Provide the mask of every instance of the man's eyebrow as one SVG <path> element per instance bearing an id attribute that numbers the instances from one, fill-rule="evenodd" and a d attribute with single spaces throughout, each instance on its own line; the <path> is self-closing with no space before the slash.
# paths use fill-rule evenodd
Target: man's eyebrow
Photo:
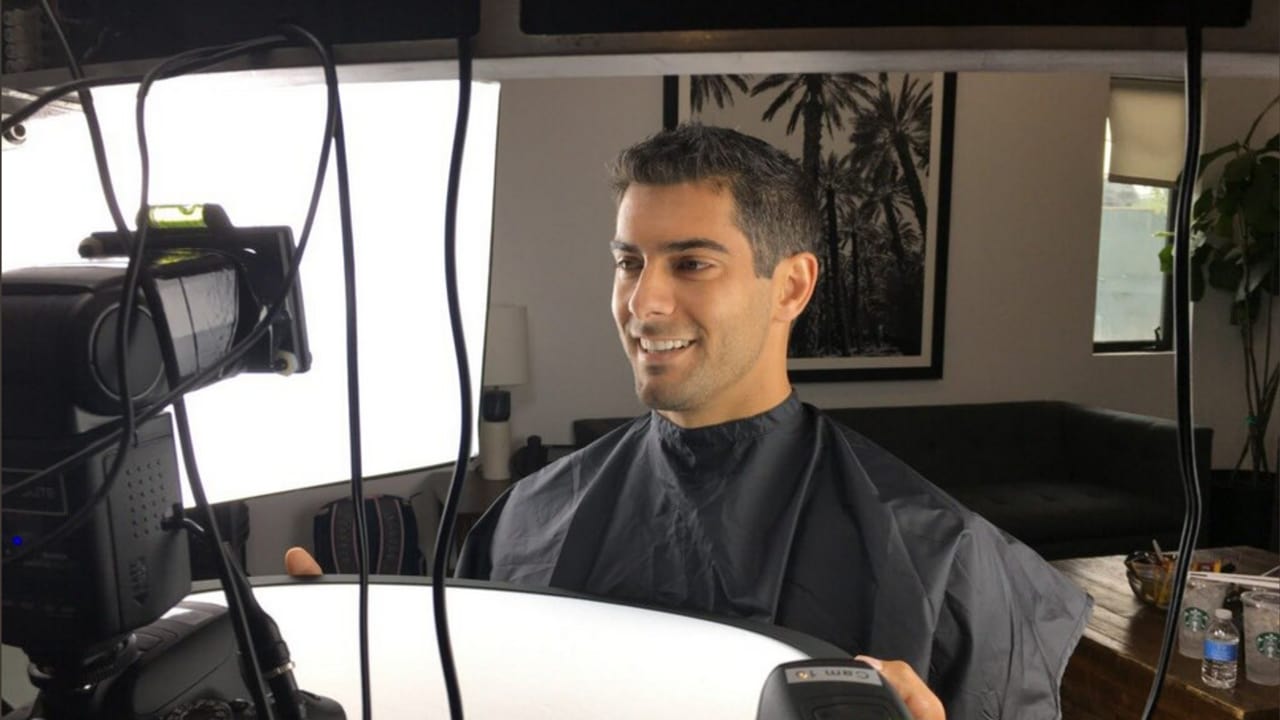
<path id="1" fill-rule="evenodd" d="M 670 254 L 699 249 L 709 250 L 725 254 L 729 254 L 728 248 L 720 242 L 705 238 L 689 238 L 689 239 L 670 241 L 662 244 L 659 248 L 660 254 Z M 638 246 L 615 239 L 610 242 L 610 246 L 613 251 L 638 254 L 641 252 Z"/>

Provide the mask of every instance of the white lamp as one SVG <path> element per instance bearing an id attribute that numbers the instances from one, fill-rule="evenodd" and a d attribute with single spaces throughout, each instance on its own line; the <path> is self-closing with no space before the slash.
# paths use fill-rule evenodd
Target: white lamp
<path id="1" fill-rule="evenodd" d="M 482 378 L 482 391 L 479 418 L 479 443 L 481 471 L 486 481 L 505 481 L 510 479 L 511 438 L 509 421 L 510 413 L 510 394 L 505 388 L 521 385 L 527 381 L 528 330 L 526 308 L 522 306 L 504 305 L 491 305 L 488 314 Z"/>

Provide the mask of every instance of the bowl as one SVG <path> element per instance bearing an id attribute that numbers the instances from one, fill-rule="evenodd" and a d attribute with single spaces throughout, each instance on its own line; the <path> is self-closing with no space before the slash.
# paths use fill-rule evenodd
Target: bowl
<path id="1" fill-rule="evenodd" d="M 1145 604 L 1161 609 L 1168 607 L 1172 591 L 1172 578 L 1174 566 L 1172 562 L 1162 562 L 1152 553 L 1133 553 L 1125 561 L 1127 580 L 1134 595 Z"/>
<path id="2" fill-rule="evenodd" d="M 1175 569 L 1176 553 L 1165 553 L 1162 557 L 1151 551 L 1140 551 L 1129 554 L 1125 559 L 1126 577 L 1133 593 L 1144 604 L 1161 609 L 1167 609 L 1172 595 L 1172 578 Z M 1192 557 L 1191 570 L 1233 572 L 1236 558 L 1215 551 L 1197 550 Z"/>

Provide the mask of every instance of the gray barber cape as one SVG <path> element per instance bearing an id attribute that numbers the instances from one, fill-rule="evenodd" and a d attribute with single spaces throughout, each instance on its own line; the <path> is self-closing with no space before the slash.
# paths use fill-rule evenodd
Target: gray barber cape
<path id="1" fill-rule="evenodd" d="M 851 653 L 907 661 L 939 696 L 953 720 L 988 718 L 1027 720 L 1060 718 L 1059 680 L 1091 610 L 1093 600 L 1028 548 L 964 507 L 881 448 L 792 395 L 777 408 L 755 417 L 704 428 L 683 429 L 652 411 L 514 485 L 480 520 L 465 543 L 459 565 L 459 576 L 552 587 L 652 605 L 771 622 L 821 638 Z"/>

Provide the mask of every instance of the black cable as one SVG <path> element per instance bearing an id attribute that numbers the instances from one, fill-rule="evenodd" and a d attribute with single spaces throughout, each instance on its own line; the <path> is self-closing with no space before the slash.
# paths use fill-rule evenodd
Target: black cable
<path id="1" fill-rule="evenodd" d="M 204 533 L 213 545 L 219 561 L 216 565 L 226 599 L 232 627 L 242 659 L 242 672 L 259 718 L 275 719 L 262 677 L 262 673 L 246 618 L 245 601 L 239 587 L 232 579 L 233 569 L 223 548 L 221 535 L 212 506 L 208 501 L 197 465 L 184 398 L 179 397 L 173 404 L 183 460 L 193 497 L 208 527 Z M 144 292 L 155 316 L 162 357 L 167 380 L 171 385 L 180 381 L 180 372 L 162 299 L 153 282 L 146 282 Z"/>
<path id="2" fill-rule="evenodd" d="M 212 51 L 204 47 L 177 54 L 163 61 L 145 74 L 138 88 L 135 117 L 140 166 L 140 187 L 137 229 L 127 266 L 117 313 L 116 344 L 117 376 L 122 418 L 121 433 L 114 461 L 101 488 L 101 498 L 105 496 L 115 484 L 128 456 L 130 444 L 136 440 L 136 421 L 129 379 L 129 354 L 130 324 L 136 306 L 139 278 L 143 267 L 145 245 L 150 223 L 147 217 L 149 194 L 150 165 L 145 123 L 145 105 L 151 86 L 168 72 L 193 60 L 209 55 Z M 120 231 L 127 236 L 127 229 Z"/>
<path id="3" fill-rule="evenodd" d="M 283 282 L 281 294 L 251 332 L 224 356 L 199 373 L 194 374 L 137 414 L 137 421 L 144 421 L 158 414 L 177 398 L 219 376 L 225 368 L 243 357 L 272 326 L 284 308 L 295 285 L 302 258 L 309 241 L 323 188 L 336 121 L 337 81 L 336 72 L 331 62 L 324 68 L 329 101 L 324 136 L 311 199 L 293 259 Z M 48 535 L 3 559 L 2 564 L 18 563 L 60 541 L 81 526 L 90 517 L 94 507 L 105 498 L 111 487 L 105 482 L 65 523 Z M 115 428 L 75 453 L 24 479 L 3 488 L 2 495 L 18 491 L 54 474 L 69 469 L 108 447 L 123 435 L 122 423 L 115 421 Z M 251 42 L 237 45 L 240 54 L 261 48 Z M 226 56 L 219 58 L 218 63 L 232 56 L 231 51 L 224 46 Z M 280 39 L 270 38 L 274 44 Z"/>
<path id="4" fill-rule="evenodd" d="M 117 230 L 122 233 L 128 232 L 128 228 L 119 206 L 112 182 L 106 157 L 105 145 L 102 135 L 91 93 L 86 89 L 79 90 L 78 94 L 90 135 L 100 182 L 109 211 Z M 73 79 L 82 79 L 84 75 L 80 66 L 60 24 L 47 0 L 40 0 L 42 10 L 49 22 L 66 56 L 67 64 Z"/>
<path id="5" fill-rule="evenodd" d="M 1201 30 L 1197 18 L 1190 17 L 1186 30 L 1186 146 L 1183 166 L 1177 190 L 1174 244 L 1173 299 L 1174 350 L 1178 451 L 1185 503 L 1183 523 L 1163 639 L 1150 692 L 1141 719 L 1148 720 L 1157 706 L 1179 625 L 1179 615 L 1186 579 L 1199 534 L 1201 503 L 1192 408 L 1192 354 L 1190 312 L 1190 215 L 1197 172 L 1201 113 Z M 1193 2 L 1189 12 L 1195 12 Z"/>
<path id="6" fill-rule="evenodd" d="M 34 116 L 37 112 L 49 104 L 58 100 L 67 95 L 87 88 L 118 84 L 136 83 L 141 80 L 141 74 L 75 79 L 53 87 L 38 96 L 13 113 L 5 116 L 0 122 L 0 131 L 7 132 L 12 128 Z"/>
<path id="7" fill-rule="evenodd" d="M 469 37 L 463 36 L 458 38 L 459 93 L 455 129 L 446 195 L 444 244 L 446 291 L 459 380 L 461 425 L 457 457 L 436 540 L 432 573 L 432 595 L 437 642 L 452 720 L 463 720 L 462 704 L 448 627 L 446 602 L 447 562 L 450 555 L 457 508 L 461 495 L 471 448 L 472 413 L 470 372 L 461 316 L 456 265 L 457 204 L 471 97 L 472 55 Z"/>
<path id="8" fill-rule="evenodd" d="M 140 166 L 140 186 L 136 233 L 132 244 L 121 295 L 117 333 L 117 345 L 118 381 L 120 390 L 123 430 L 121 441 L 121 455 L 136 432 L 133 400 L 128 378 L 128 347 L 129 329 L 145 255 L 145 247 L 150 225 L 147 215 L 149 211 L 150 163 L 145 121 L 146 100 L 154 83 L 171 75 L 180 68 L 219 52 L 219 48 L 196 48 L 167 58 L 146 73 L 138 87 L 135 109 L 135 120 Z"/>
<path id="9" fill-rule="evenodd" d="M 144 76 L 140 74 L 133 74 L 75 79 L 53 87 L 41 94 L 18 110 L 0 121 L 0 131 L 5 131 L 30 118 L 46 106 L 69 94 L 87 88 L 140 82 Z M 173 68 L 162 77 L 171 77 L 211 67 L 247 52 L 270 49 L 288 43 L 283 37 L 265 37 L 260 39 L 208 48 L 213 54 L 189 61 Z"/>
<path id="10" fill-rule="evenodd" d="M 372 719 L 372 704 L 369 635 L 369 547 L 363 479 L 359 373 L 357 291 L 354 240 L 344 128 L 339 102 L 334 135 L 343 260 L 346 337 L 347 392 L 352 506 L 355 534 L 355 551 L 358 579 L 358 637 L 362 710 L 364 720 Z M 312 36 L 311 41 L 321 51 L 322 45 Z"/>
<path id="11" fill-rule="evenodd" d="M 238 566 L 233 563 L 222 543 L 213 510 L 206 497 L 196 464 L 184 400 L 180 396 L 174 403 L 188 476 L 197 505 L 203 511 L 218 552 L 220 576 L 242 650 L 248 655 L 247 679 L 260 717 L 275 718 L 263 682 L 261 654 L 269 658 L 275 707 L 284 716 L 301 720 L 302 714 L 287 649 L 275 624 L 254 599 L 251 586 Z M 283 27 L 285 33 L 312 45 L 317 52 L 325 69 L 328 106 L 333 123 L 326 123 L 325 147 L 332 141 L 337 144 L 341 204 L 344 218 L 344 241 L 350 245 L 350 212 L 349 193 L 344 192 L 346 183 L 345 145 L 343 141 L 340 104 L 338 100 L 336 70 L 327 49 L 312 35 L 298 26 Z M 139 90 L 139 135 L 142 139 L 142 102 L 148 90 L 148 80 L 144 80 Z M 176 361 L 173 357 L 170 385 L 179 383 Z M 138 251 L 141 240 L 133 250 Z M 159 304 L 158 296 L 152 302 Z M 171 59 L 170 64 L 181 60 Z"/>
<path id="12" fill-rule="evenodd" d="M 346 345 L 349 437 L 351 472 L 351 495 L 355 535 L 355 550 L 358 579 L 358 635 L 362 706 L 362 718 L 370 720 L 372 715 L 369 633 L 369 572 L 368 535 L 363 480 L 358 367 L 358 335 L 355 261 L 343 124 L 340 114 L 335 137 L 341 219 L 346 323 Z"/>

